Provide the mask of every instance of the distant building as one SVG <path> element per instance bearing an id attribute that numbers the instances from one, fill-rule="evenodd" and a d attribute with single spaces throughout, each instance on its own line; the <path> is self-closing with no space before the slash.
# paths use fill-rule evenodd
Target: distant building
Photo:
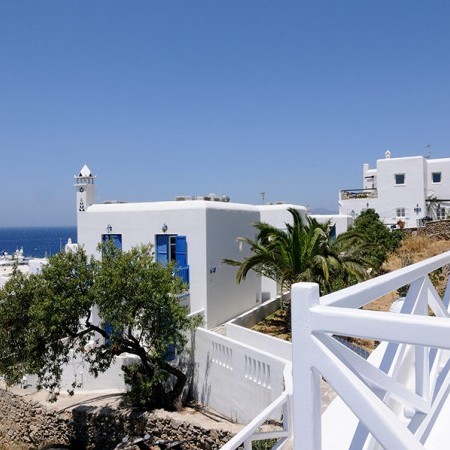
<path id="1" fill-rule="evenodd" d="M 339 201 L 339 214 L 357 216 L 364 210 L 370 208 L 375 209 L 381 218 L 386 224 L 394 227 L 403 226 L 410 228 L 422 226 L 426 221 L 446 219 L 450 214 L 450 158 L 434 159 L 429 159 L 422 156 L 395 158 L 391 158 L 391 153 L 387 151 L 384 159 L 377 160 L 376 168 L 370 169 L 368 164 L 363 164 L 363 189 L 345 189 L 340 192 Z"/>

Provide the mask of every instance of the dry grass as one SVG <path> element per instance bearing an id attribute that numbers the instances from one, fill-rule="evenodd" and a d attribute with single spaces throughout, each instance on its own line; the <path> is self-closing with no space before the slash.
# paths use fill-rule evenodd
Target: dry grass
<path id="1" fill-rule="evenodd" d="M 450 241 L 434 239 L 429 237 L 421 236 L 406 236 L 397 250 L 391 254 L 383 266 L 383 269 L 387 272 L 391 272 L 450 250 Z M 366 305 L 363 309 L 382 311 L 388 311 L 391 305 L 399 296 L 396 292 L 392 292 Z M 436 288 L 441 295 L 443 293 L 448 275 L 447 271 L 440 270 L 430 276 Z"/>
<path id="2" fill-rule="evenodd" d="M 286 309 L 279 309 L 269 316 L 262 321 L 256 324 L 251 329 L 283 340 L 291 341 L 291 333 L 286 330 Z"/>
<path id="3" fill-rule="evenodd" d="M 424 236 L 406 236 L 397 250 L 391 254 L 383 266 L 383 269 L 387 272 L 391 272 L 437 255 L 450 250 L 450 241 L 435 239 Z M 400 296 L 397 291 L 394 291 L 364 306 L 362 309 L 378 311 L 388 311 L 395 300 Z M 430 275 L 430 278 L 440 295 L 444 292 L 448 276 L 448 269 L 439 270 Z M 351 338 L 352 342 L 370 351 L 376 347 L 375 341 Z M 355 342 L 356 339 L 361 342 Z"/>
<path id="4" fill-rule="evenodd" d="M 450 241 L 444 240 L 437 240 L 429 237 L 421 236 L 406 236 L 403 240 L 400 246 L 389 258 L 383 267 L 388 273 L 406 266 L 426 259 L 447 251 L 450 250 Z"/>

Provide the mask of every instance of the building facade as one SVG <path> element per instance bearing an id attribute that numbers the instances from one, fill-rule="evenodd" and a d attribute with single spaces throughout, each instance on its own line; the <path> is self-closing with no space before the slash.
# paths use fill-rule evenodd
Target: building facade
<path id="1" fill-rule="evenodd" d="M 364 210 L 370 208 L 374 209 L 388 226 L 412 228 L 423 226 L 426 221 L 446 219 L 450 214 L 450 158 L 434 159 L 429 159 L 422 156 L 395 158 L 391 158 L 391 153 L 387 151 L 384 159 L 377 160 L 376 168 L 370 169 L 368 164 L 363 164 L 363 189 L 345 189 L 340 192 L 339 203 L 339 213 L 355 217 Z"/>
<path id="2" fill-rule="evenodd" d="M 236 279 L 236 268 L 222 263 L 224 258 L 239 260 L 250 255 L 250 248 L 237 242 L 238 237 L 255 237 L 254 223 L 263 220 L 282 227 L 291 217 L 287 209 L 294 206 L 306 218 L 306 208 L 296 205 L 255 205 L 231 203 L 227 197 L 207 196 L 199 198 L 179 197 L 174 201 L 135 203 L 113 202 L 95 203 L 95 179 L 88 167 L 84 166 L 75 180 L 77 195 L 77 224 L 78 244 L 84 247 L 88 255 L 99 257 L 98 244 L 105 241 L 112 241 L 117 247 L 127 250 L 141 244 L 152 244 L 156 260 L 164 264 L 169 261 L 176 261 L 177 273 L 190 287 L 183 301 L 191 312 L 204 311 L 206 328 L 213 328 L 254 307 L 261 302 L 276 295 L 276 284 L 270 280 L 265 281 L 253 271 L 238 285 Z"/>

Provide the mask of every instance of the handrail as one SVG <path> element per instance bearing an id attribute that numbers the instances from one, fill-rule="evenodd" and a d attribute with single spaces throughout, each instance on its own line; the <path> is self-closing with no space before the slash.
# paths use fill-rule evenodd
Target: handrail
<path id="1" fill-rule="evenodd" d="M 341 200 L 358 199 L 372 198 L 376 198 L 378 197 L 378 193 L 377 188 L 368 188 L 364 189 L 351 189 L 341 190 L 340 192 L 340 196 Z"/>
<path id="2" fill-rule="evenodd" d="M 292 366 L 290 362 L 287 362 L 283 371 L 285 384 L 285 388 L 281 395 L 270 404 L 247 425 L 229 441 L 220 449 L 224 450 L 232 450 L 237 449 L 243 442 L 246 449 L 251 449 L 251 444 L 252 440 L 281 439 L 286 440 L 292 437 L 292 428 L 291 417 L 292 415 L 290 406 L 292 394 Z M 285 407 L 283 416 L 284 426 L 282 431 L 277 431 L 257 432 L 257 429 L 269 419 L 276 410 L 281 407 Z"/>
<path id="3" fill-rule="evenodd" d="M 292 297 L 293 393 L 294 415 L 294 448 L 304 450 L 322 450 L 322 438 L 330 448 L 378 448 L 376 443 L 385 448 L 412 449 L 423 449 L 428 437 L 437 438 L 433 428 L 449 394 L 450 382 L 450 315 L 449 310 L 450 282 L 442 299 L 429 279 L 429 273 L 450 264 L 450 251 L 440 255 L 320 298 L 318 285 L 314 283 L 298 283 L 292 287 Z M 341 441 L 327 441 L 327 429 L 322 434 L 320 408 L 320 377 L 325 378 L 340 398 L 336 408 L 329 410 L 330 420 L 325 422 L 330 428 L 356 426 L 349 434 L 341 433 Z M 410 285 L 400 313 L 361 310 L 360 307 L 405 285 Z M 382 342 L 367 362 L 350 351 L 332 337 L 333 334 L 374 339 Z M 429 315 L 430 309 L 435 315 Z"/>
<path id="4" fill-rule="evenodd" d="M 222 445 L 222 450 L 233 450 L 237 448 L 244 442 L 248 440 L 255 435 L 257 428 L 261 426 L 274 411 L 281 406 L 288 400 L 289 396 L 288 392 L 284 392 L 269 405 L 256 417 L 242 430 L 223 446 Z M 259 432 L 258 436 L 262 436 L 264 434 Z M 287 437 L 287 430 L 285 434 Z"/>
<path id="5" fill-rule="evenodd" d="M 442 254 L 383 275 L 324 296 L 320 298 L 320 304 L 326 306 L 333 306 L 351 308 L 359 308 L 373 300 L 380 297 L 416 280 L 441 267 L 450 263 L 450 250 Z"/>
<path id="6" fill-rule="evenodd" d="M 375 191 L 378 189 L 376 188 L 367 188 L 363 189 L 359 188 L 357 189 L 344 189 L 340 191 L 343 192 L 362 192 L 371 191 Z"/>

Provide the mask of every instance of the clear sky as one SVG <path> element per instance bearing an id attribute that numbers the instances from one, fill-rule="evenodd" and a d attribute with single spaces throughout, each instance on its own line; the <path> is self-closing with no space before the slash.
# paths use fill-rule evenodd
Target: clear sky
<path id="1" fill-rule="evenodd" d="M 86 163 L 97 176 L 98 200 L 146 201 L 171 200 L 177 195 L 227 194 L 236 202 L 261 203 L 261 192 L 266 192 L 266 201 L 282 201 L 336 210 L 339 189 L 362 187 L 362 164 L 368 162 L 372 167 L 388 148 L 394 157 L 426 154 L 430 149 L 433 157 L 450 157 L 450 4 L 449 0 L 270 0 L 0 0 L 0 226 L 47 225 L 75 225 L 75 195 L 72 176 Z"/>

